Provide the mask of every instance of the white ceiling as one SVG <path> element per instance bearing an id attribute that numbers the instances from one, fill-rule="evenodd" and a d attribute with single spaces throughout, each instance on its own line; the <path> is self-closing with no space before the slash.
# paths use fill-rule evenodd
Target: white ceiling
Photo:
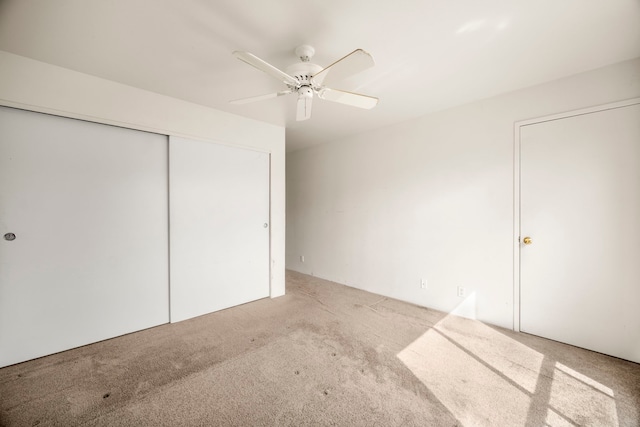
<path id="1" fill-rule="evenodd" d="M 0 49 L 67 68 L 270 123 L 286 126 L 287 147 L 290 151 L 391 124 L 439 110 L 640 56 L 640 0 L 397 0 L 391 1 L 347 0 L 0 0 Z M 333 87 L 380 97 L 379 105 L 372 110 L 363 110 L 315 99 L 311 120 L 295 122 L 295 95 L 244 105 L 229 105 L 229 100 L 285 89 L 281 83 L 231 56 L 233 50 L 249 51 L 283 70 L 296 60 L 294 47 L 308 43 L 317 48 L 313 62 L 325 66 L 359 47 L 373 54 L 376 66 Z"/>

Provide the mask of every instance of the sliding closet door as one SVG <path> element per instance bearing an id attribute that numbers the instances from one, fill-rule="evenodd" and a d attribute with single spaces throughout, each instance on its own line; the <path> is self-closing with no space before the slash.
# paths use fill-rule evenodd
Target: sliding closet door
<path id="1" fill-rule="evenodd" d="M 0 108 L 0 367 L 12 364 L 168 322 L 168 260 L 167 137 L 159 135 L 8 108 Z"/>
<path id="2" fill-rule="evenodd" d="M 267 153 L 210 143 L 170 137 L 170 195 L 171 321 L 175 322 L 269 296 L 269 157 Z"/>

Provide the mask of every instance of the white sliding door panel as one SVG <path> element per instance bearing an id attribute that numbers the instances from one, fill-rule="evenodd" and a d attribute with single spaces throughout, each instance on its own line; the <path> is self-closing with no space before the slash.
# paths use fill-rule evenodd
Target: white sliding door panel
<path id="1" fill-rule="evenodd" d="M 171 321 L 176 322 L 269 296 L 269 154 L 260 152 L 210 143 L 170 137 L 170 247 L 171 269 L 170 281 Z"/>
<path id="2" fill-rule="evenodd" d="M 0 237 L 13 232 L 16 240 L 0 239 L 0 367 L 154 326 L 168 322 L 168 248 L 167 137 L 137 131 L 2 107 L 0 111 Z"/>
<path id="3" fill-rule="evenodd" d="M 636 104 L 522 126 L 520 130 L 521 236 L 531 237 L 531 243 L 520 247 L 520 330 L 640 363 L 640 205 L 640 105 Z"/>

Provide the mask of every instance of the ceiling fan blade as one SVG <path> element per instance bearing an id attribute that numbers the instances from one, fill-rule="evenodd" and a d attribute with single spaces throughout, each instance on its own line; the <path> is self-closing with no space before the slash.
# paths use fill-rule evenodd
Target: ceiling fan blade
<path id="1" fill-rule="evenodd" d="M 337 82 L 350 76 L 360 72 L 375 65 L 373 57 L 367 52 L 361 49 L 357 49 L 330 65 L 320 71 L 313 76 L 313 80 L 318 84 L 331 84 L 331 82 Z"/>
<path id="2" fill-rule="evenodd" d="M 234 51 L 233 55 L 242 61 L 266 73 L 288 85 L 298 85 L 298 80 L 291 76 L 254 55 L 248 52 L 240 51 Z"/>
<path id="3" fill-rule="evenodd" d="M 340 103 L 364 109 L 370 109 L 376 106 L 378 102 L 378 98 L 360 94 L 327 88 L 322 88 L 318 93 L 318 97 L 321 99 Z"/>
<path id="4" fill-rule="evenodd" d="M 311 117 L 312 97 L 299 97 L 297 103 L 296 121 L 301 121 L 309 119 Z"/>
<path id="5" fill-rule="evenodd" d="M 286 90 L 273 93 L 262 95 L 245 98 L 229 101 L 232 104 L 240 105 L 268 99 L 274 98 L 292 93 L 292 90 Z"/>

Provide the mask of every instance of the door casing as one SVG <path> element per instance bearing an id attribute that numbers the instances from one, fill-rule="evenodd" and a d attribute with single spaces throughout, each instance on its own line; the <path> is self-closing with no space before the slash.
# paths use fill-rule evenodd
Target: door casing
<path id="1" fill-rule="evenodd" d="M 520 332 L 520 307 L 521 303 L 520 296 L 520 253 L 522 246 L 520 241 L 521 235 L 520 194 L 520 174 L 521 156 L 520 152 L 521 142 L 521 128 L 524 126 L 576 116 L 640 104 L 640 98 L 633 98 L 627 100 L 595 106 L 537 118 L 516 122 L 514 126 L 514 205 L 513 254 L 513 330 Z"/>

